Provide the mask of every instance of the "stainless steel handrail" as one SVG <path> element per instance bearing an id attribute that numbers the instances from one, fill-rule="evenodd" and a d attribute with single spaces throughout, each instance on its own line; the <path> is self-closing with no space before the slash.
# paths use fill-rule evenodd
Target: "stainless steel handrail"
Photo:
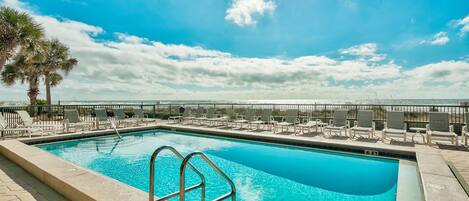
<path id="1" fill-rule="evenodd" d="M 119 139 L 122 139 L 122 137 L 119 132 L 117 128 L 116 123 L 110 119 L 107 120 L 110 122 L 110 125 L 113 129 L 114 127 L 114 130 L 116 133 Z"/>
<path id="2" fill-rule="evenodd" d="M 155 192 L 154 191 L 154 164 L 157 157 L 160 152 L 164 150 L 169 150 L 173 153 L 184 162 L 185 158 L 174 148 L 170 146 L 166 145 L 158 148 L 154 151 L 151 157 L 150 164 L 150 174 L 149 195 L 149 201 L 155 201 L 154 196 Z M 198 188 L 201 188 L 201 201 L 205 200 L 205 179 L 201 172 L 195 168 L 192 164 L 188 163 L 189 167 L 200 177 L 201 181 L 202 182 L 198 184 L 187 188 L 188 189 L 180 189 L 180 191 L 175 192 L 162 197 L 157 199 L 158 200 L 165 200 L 176 196 L 180 194 L 181 190 L 183 193 L 191 191 Z"/>
<path id="3" fill-rule="evenodd" d="M 189 161 L 192 157 L 197 156 L 199 156 L 207 162 L 219 175 L 223 177 L 226 182 L 230 185 L 231 191 L 213 200 L 216 201 L 220 201 L 230 197 L 232 198 L 232 201 L 236 201 L 236 189 L 234 184 L 232 180 L 215 164 L 204 154 L 201 152 L 193 152 L 185 157 L 181 165 L 180 170 L 180 189 L 179 193 L 180 201 L 184 201 L 185 199 L 185 192 L 183 191 L 185 188 L 185 173 L 186 165 L 190 165 Z"/>

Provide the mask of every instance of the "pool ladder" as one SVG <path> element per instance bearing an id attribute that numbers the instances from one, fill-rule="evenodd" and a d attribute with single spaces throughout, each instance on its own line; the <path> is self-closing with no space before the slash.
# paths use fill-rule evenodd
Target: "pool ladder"
<path id="1" fill-rule="evenodd" d="M 157 157 L 160 152 L 164 150 L 169 150 L 175 155 L 182 160 L 180 168 L 180 180 L 179 191 L 172 193 L 156 199 L 158 201 L 162 200 L 166 200 L 175 196 L 179 195 L 179 201 L 185 201 L 185 193 L 196 189 L 201 188 L 201 200 L 204 201 L 205 199 L 205 179 L 202 173 L 193 166 L 189 161 L 192 157 L 198 156 L 202 158 L 205 162 L 209 164 L 212 169 L 216 172 L 230 185 L 231 191 L 219 197 L 214 199 L 214 201 L 220 201 L 230 197 L 232 201 L 236 201 L 236 189 L 234 184 L 232 180 L 215 164 L 202 152 L 194 152 L 189 154 L 185 157 L 180 154 L 174 147 L 166 145 L 156 149 L 151 156 L 150 165 L 150 172 L 149 197 L 149 201 L 155 201 L 154 194 L 154 165 Z M 185 185 L 185 171 L 187 165 L 200 177 L 201 181 L 200 183 L 186 188 Z"/>

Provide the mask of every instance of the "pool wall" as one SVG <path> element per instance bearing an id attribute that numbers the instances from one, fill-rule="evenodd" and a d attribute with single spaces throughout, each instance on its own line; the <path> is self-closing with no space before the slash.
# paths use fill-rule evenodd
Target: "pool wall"
<path id="1" fill-rule="evenodd" d="M 33 146 L 25 145 L 65 140 L 113 134 L 111 130 L 105 131 L 96 131 L 35 138 L 20 140 L 8 140 L 0 142 L 0 153 L 70 200 L 128 200 L 136 201 L 148 199 L 148 194 L 142 191 L 90 170 L 80 167 Z M 270 142 L 281 144 L 296 145 L 308 147 L 331 147 L 335 150 L 343 149 L 358 153 L 367 150 L 377 150 L 382 154 L 390 153 L 400 155 L 407 158 L 415 158 L 418 164 L 418 170 L 420 174 L 425 200 L 442 200 L 469 201 L 469 198 L 439 153 L 435 150 L 426 146 L 406 147 L 393 146 L 389 145 L 383 147 L 370 143 L 354 142 L 350 143 L 321 140 L 292 139 L 291 137 L 256 134 L 239 131 L 229 131 L 217 129 L 198 128 L 170 125 L 160 125 L 141 128 L 120 129 L 121 133 L 159 128 L 200 133 L 210 135 Z"/>
<path id="2" fill-rule="evenodd" d="M 148 194 L 145 192 L 95 172 L 91 170 L 80 167 L 33 146 L 29 146 L 16 140 L 8 140 L 0 142 L 0 154 L 1 154 L 21 167 L 38 179 L 68 199 L 74 201 L 92 201 L 96 200 L 109 201 L 144 201 L 148 200 Z"/>

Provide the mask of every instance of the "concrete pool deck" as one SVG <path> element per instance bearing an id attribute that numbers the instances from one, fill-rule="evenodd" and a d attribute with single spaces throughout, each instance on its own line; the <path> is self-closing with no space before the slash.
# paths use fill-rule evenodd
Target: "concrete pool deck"
<path id="1" fill-rule="evenodd" d="M 469 163 L 467 158 L 460 158 L 468 155 L 454 152 L 461 152 L 459 151 L 443 150 L 423 145 L 415 145 L 415 147 L 403 146 L 347 140 L 329 139 L 317 136 L 313 137 L 281 135 L 264 132 L 255 132 L 212 128 L 193 126 L 159 123 L 158 128 L 172 129 L 184 131 L 191 131 L 211 135 L 226 137 L 234 137 L 246 139 L 267 141 L 272 142 L 280 142 L 288 144 L 324 148 L 331 147 L 341 150 L 350 150 L 354 152 L 358 150 L 373 150 L 382 153 L 389 153 L 404 156 L 412 156 L 416 158 L 418 162 L 418 166 L 421 177 L 425 200 L 453 200 L 462 201 L 469 200 L 469 198 L 448 166 L 445 160 L 458 162 L 458 169 L 467 167 L 469 171 Z M 103 131 L 97 131 L 30 138 L 15 140 L 0 141 L 0 153 L 26 170 L 43 182 L 55 189 L 53 185 L 49 184 L 46 177 L 32 173 L 28 168 L 35 166 L 46 171 L 49 169 L 59 172 L 54 172 L 64 176 L 63 180 L 67 181 L 67 170 L 78 169 L 83 172 L 74 176 L 87 175 L 92 175 L 92 178 L 104 176 L 91 174 L 89 170 L 83 168 L 68 166 L 70 163 L 54 156 L 49 159 L 55 162 L 58 160 L 69 164 L 55 168 L 51 166 L 39 167 L 45 165 L 41 160 L 29 159 L 27 158 L 39 156 L 49 158 L 48 153 L 37 153 L 37 148 L 28 146 L 19 142 L 28 143 L 35 143 L 68 139 L 73 139 L 78 137 L 107 135 L 113 132 L 112 130 L 105 130 Z M 77 182 L 75 188 L 82 188 L 78 183 L 89 183 L 91 180 L 97 188 L 86 188 L 95 196 L 100 196 L 98 200 L 116 200 L 116 196 L 111 199 L 105 199 L 104 194 L 114 194 L 105 189 L 99 188 L 96 181 L 87 176 L 87 179 L 70 180 Z M 122 197 L 117 200 L 148 200 L 148 194 L 137 189 L 129 190 L 127 185 L 123 185 L 113 183 L 113 186 L 122 187 L 135 194 L 136 197 L 129 199 L 131 197 Z M 120 131 L 123 132 L 156 128 L 154 124 L 146 127 L 121 129 Z M 32 151 L 35 154 L 29 154 L 24 149 L 31 151 L 29 148 L 34 148 Z M 70 199 L 73 200 L 89 200 L 87 199 Z M 451 156 L 443 158 L 442 155 Z M 73 196 L 69 194 L 64 197 Z M 64 195 L 64 192 L 58 192 Z M 30 147 L 26 148 L 22 146 Z"/>

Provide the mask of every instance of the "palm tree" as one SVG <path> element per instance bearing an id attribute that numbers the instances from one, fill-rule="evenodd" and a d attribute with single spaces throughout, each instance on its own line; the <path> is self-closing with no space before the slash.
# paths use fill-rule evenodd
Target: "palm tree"
<path id="1" fill-rule="evenodd" d="M 39 88 L 41 72 L 36 61 L 40 58 L 34 54 L 18 54 L 13 58 L 13 62 L 6 65 L 4 70 L 1 74 L 2 80 L 7 86 L 13 86 L 18 80 L 23 84 L 29 84 L 28 93 L 27 93 L 30 100 L 30 105 L 36 105 L 37 101 L 37 97 L 39 93 Z"/>
<path id="2" fill-rule="evenodd" d="M 35 47 L 35 43 L 41 38 L 43 37 L 43 30 L 39 24 L 35 23 L 32 19 L 28 14 L 23 12 L 19 12 L 11 8 L 6 7 L 2 6 L 0 9 L 0 73 L 7 60 L 11 59 L 19 48 L 19 52 L 21 52 Z"/>
<path id="3" fill-rule="evenodd" d="M 67 75 L 73 68 L 78 62 L 76 58 L 70 58 L 69 48 L 56 39 L 44 41 L 42 45 L 42 60 L 40 64 L 41 73 L 44 77 L 44 82 L 46 86 L 46 93 L 47 101 L 48 105 L 51 105 L 51 87 L 57 86 L 63 80 L 63 76 L 58 72 L 60 71 Z"/>

